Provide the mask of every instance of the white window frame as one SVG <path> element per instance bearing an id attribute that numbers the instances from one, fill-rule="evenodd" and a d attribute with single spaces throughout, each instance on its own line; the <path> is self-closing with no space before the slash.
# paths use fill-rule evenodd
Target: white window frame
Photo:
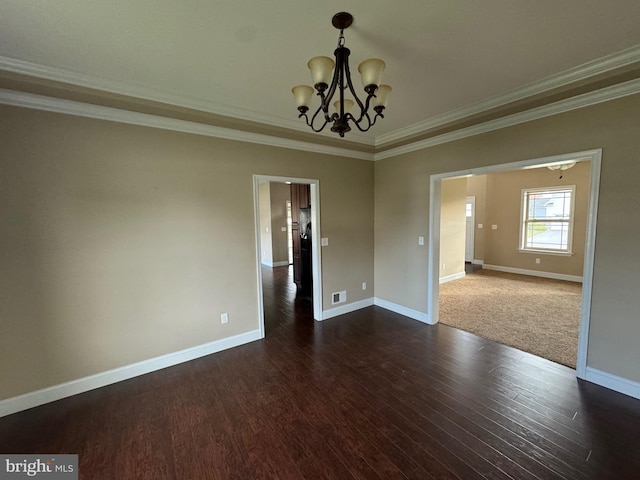
<path id="1" fill-rule="evenodd" d="M 574 224 L 575 196 L 575 185 L 566 185 L 564 186 L 546 187 L 526 188 L 521 190 L 521 213 L 520 224 L 519 251 L 525 253 L 542 253 L 556 255 L 573 255 L 572 245 Z M 566 249 L 544 248 L 535 248 L 526 246 L 526 233 L 528 223 L 536 221 L 530 219 L 528 213 L 528 204 L 529 194 L 545 192 L 551 193 L 564 191 L 571 191 L 570 211 L 569 218 L 565 218 L 556 220 L 550 219 L 539 220 L 539 222 L 568 222 L 568 236 Z"/>

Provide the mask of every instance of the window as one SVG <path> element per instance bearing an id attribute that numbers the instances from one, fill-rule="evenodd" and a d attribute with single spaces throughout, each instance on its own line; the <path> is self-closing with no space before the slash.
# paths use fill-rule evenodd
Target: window
<path id="1" fill-rule="evenodd" d="M 525 251 L 539 251 L 564 254 L 572 254 L 573 209 L 575 190 L 575 186 L 565 186 L 561 187 L 555 187 L 528 189 L 522 189 L 522 225 L 520 237 L 520 250 Z"/>
<path id="2" fill-rule="evenodd" d="M 474 204 L 468 201 L 466 204 L 466 218 L 472 218 L 473 216 L 473 210 Z"/>

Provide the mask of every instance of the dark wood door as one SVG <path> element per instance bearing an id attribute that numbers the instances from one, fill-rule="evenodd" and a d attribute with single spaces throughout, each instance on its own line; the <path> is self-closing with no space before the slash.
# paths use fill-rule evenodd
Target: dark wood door
<path id="1" fill-rule="evenodd" d="M 291 184 L 292 227 L 293 265 L 293 279 L 298 288 L 299 292 L 306 297 L 311 297 L 312 293 L 311 241 L 310 228 L 310 185 L 300 184 Z"/>

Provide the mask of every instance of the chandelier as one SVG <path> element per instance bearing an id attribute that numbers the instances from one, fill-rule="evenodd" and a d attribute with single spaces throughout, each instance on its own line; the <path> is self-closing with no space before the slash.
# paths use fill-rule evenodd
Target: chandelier
<path id="1" fill-rule="evenodd" d="M 346 12 L 340 12 L 333 16 L 332 25 L 340 31 L 337 48 L 334 52 L 335 60 L 325 56 L 312 57 L 308 63 L 315 89 L 320 99 L 320 105 L 311 117 L 307 115 L 314 89 L 306 85 L 299 85 L 292 88 L 300 118 L 304 117 L 306 124 L 316 132 L 322 131 L 328 123 L 332 123 L 331 130 L 343 137 L 345 133 L 351 131 L 351 124 L 356 126 L 361 132 L 366 132 L 375 124 L 378 117 L 384 118 L 383 114 L 391 88 L 389 85 L 381 85 L 381 77 L 386 64 L 380 59 L 369 59 L 362 62 L 358 67 L 366 95 L 364 102 L 356 94 L 351 78 L 349 63 L 350 50 L 344 46 L 345 41 L 343 31 L 353 23 L 353 16 Z M 331 103 L 336 93 L 338 97 L 331 110 Z M 357 102 L 358 108 L 355 114 L 351 112 Z M 350 93 L 351 98 L 345 98 L 345 93 Z M 373 112 L 368 111 L 372 106 Z"/>

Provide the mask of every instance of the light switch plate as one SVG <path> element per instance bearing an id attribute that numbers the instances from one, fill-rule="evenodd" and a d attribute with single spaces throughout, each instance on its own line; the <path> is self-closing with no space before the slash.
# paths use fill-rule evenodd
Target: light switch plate
<path id="1" fill-rule="evenodd" d="M 325 238 L 321 238 L 321 246 L 327 246 L 329 245 L 329 241 L 328 237 L 323 237 Z"/>

